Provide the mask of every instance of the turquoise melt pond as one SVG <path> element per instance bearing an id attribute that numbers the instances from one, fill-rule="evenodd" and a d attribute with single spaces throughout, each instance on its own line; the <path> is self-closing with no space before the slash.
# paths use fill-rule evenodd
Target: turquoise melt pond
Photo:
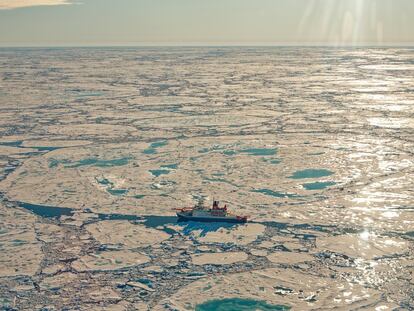
<path id="1" fill-rule="evenodd" d="M 109 167 L 122 166 L 123 166 L 128 164 L 131 159 L 130 157 L 124 157 L 126 158 L 122 158 L 107 160 L 103 160 L 95 158 L 88 158 L 75 162 L 71 164 L 66 164 L 65 167 L 68 168 L 75 168 L 83 166 Z"/>
<path id="2" fill-rule="evenodd" d="M 317 178 L 329 176 L 334 174 L 335 173 L 331 171 L 326 169 L 304 169 L 306 170 L 297 171 L 291 176 L 288 178 L 297 179 Z"/>
<path id="3" fill-rule="evenodd" d="M 162 169 L 157 169 L 155 170 L 149 170 L 151 174 L 155 176 L 155 177 L 159 177 L 160 175 L 169 174 L 170 172 L 170 170 Z"/>
<path id="4" fill-rule="evenodd" d="M 251 299 L 231 298 L 226 299 L 216 300 L 211 300 L 203 303 L 196 306 L 195 310 L 198 311 L 254 311 L 258 310 L 263 311 L 281 311 L 290 310 L 290 306 L 268 304 L 267 302 L 263 301 L 255 300 Z"/>
<path id="5" fill-rule="evenodd" d="M 107 189 L 107 190 L 110 194 L 120 196 L 125 194 L 129 191 L 126 189 L 115 189 L 109 188 L 111 189 Z"/>
<path id="6" fill-rule="evenodd" d="M 159 148 L 167 145 L 168 143 L 168 141 L 166 140 L 160 140 L 162 141 L 157 141 L 150 144 L 149 148 L 146 149 L 142 152 L 145 154 L 153 154 L 157 153 L 157 148 Z"/>
<path id="7" fill-rule="evenodd" d="M 337 183 L 333 182 L 315 182 L 313 183 L 309 183 L 303 184 L 303 187 L 307 190 L 321 190 L 334 185 Z"/>

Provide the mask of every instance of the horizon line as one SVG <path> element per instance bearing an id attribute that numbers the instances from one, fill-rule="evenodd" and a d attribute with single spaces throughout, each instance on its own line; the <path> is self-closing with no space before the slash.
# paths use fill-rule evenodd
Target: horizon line
<path id="1" fill-rule="evenodd" d="M 35 44 L 26 44 L 28 43 L 20 44 L 4 44 L 0 43 L 0 48 L 76 48 L 113 47 L 191 47 L 321 47 L 344 48 L 371 47 L 375 47 L 379 48 L 384 47 L 414 47 L 414 42 L 400 42 L 380 43 L 368 42 L 344 44 L 321 42 L 294 43 L 284 42 L 277 43 L 261 42 L 211 42 L 207 43 L 201 42 L 147 42 L 133 43 L 127 42 L 129 43 L 101 43 L 93 44 L 77 43 L 63 44 L 55 43 L 51 44 L 47 43 Z"/>

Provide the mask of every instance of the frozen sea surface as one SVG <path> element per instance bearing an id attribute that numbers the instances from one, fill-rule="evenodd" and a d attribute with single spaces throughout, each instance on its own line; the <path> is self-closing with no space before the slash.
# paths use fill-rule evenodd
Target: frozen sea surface
<path id="1" fill-rule="evenodd" d="M 402 48 L 375 49 L 371 48 L 340 49 L 328 48 L 194 48 L 86 48 L 0 49 L 0 309 L 37 310 L 192 310 L 230 303 L 232 307 L 243 304 L 243 308 L 282 306 L 296 310 L 317 310 L 322 309 L 409 310 L 414 306 L 414 50 Z M 211 225 L 175 222 L 173 208 L 193 205 L 201 197 L 219 199 L 236 213 L 249 215 L 252 222 L 245 225 Z"/>

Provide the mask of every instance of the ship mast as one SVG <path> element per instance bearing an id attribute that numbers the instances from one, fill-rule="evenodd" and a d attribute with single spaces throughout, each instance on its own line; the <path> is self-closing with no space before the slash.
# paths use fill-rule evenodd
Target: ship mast
<path id="1" fill-rule="evenodd" d="M 198 199 L 197 203 L 194 208 L 198 210 L 201 210 L 205 208 L 204 205 L 205 201 L 205 197 L 204 196 L 200 196 Z"/>

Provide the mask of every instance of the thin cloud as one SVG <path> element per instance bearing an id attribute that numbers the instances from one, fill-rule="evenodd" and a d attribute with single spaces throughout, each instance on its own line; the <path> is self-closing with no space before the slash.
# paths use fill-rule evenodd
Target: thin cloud
<path id="1" fill-rule="evenodd" d="M 72 2 L 69 0 L 0 0 L 0 10 L 11 9 L 12 9 L 35 6 L 45 6 L 70 4 Z"/>

